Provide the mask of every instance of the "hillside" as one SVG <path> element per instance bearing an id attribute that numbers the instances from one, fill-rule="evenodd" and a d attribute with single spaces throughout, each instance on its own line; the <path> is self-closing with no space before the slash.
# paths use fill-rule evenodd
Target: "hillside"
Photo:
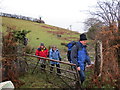
<path id="1" fill-rule="evenodd" d="M 75 41 L 79 39 L 79 33 L 65 29 L 49 25 L 41 23 L 39 23 L 23 20 L 12 18 L 6 17 L 2 17 L 2 31 L 4 32 L 8 30 L 7 27 L 12 28 L 14 30 L 28 30 L 32 31 L 27 35 L 27 37 L 29 41 L 28 45 L 29 45 L 34 48 L 36 49 L 39 45 L 41 42 L 45 43 L 45 44 L 47 48 L 52 45 L 56 45 L 62 52 L 66 51 L 67 48 L 66 47 L 61 45 L 61 43 L 65 43 L 69 42 L 73 40 L 75 40 Z"/>

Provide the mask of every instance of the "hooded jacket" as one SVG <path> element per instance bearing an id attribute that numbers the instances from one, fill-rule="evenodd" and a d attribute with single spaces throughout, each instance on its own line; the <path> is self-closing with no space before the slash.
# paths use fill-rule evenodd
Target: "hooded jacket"
<path id="1" fill-rule="evenodd" d="M 50 49 L 49 54 L 49 58 L 51 59 L 60 60 L 61 57 L 60 54 L 59 50 L 57 48 L 56 50 Z M 50 64 L 59 64 L 59 62 L 50 61 Z"/>
<path id="2" fill-rule="evenodd" d="M 42 57 L 47 57 L 48 55 L 48 51 L 44 46 L 43 50 L 42 48 L 38 48 L 36 51 L 35 55 Z"/>
<path id="3" fill-rule="evenodd" d="M 86 45 L 81 44 L 83 43 L 77 42 L 76 45 L 73 46 L 71 52 L 71 57 L 72 63 L 73 63 L 77 65 L 77 67 L 78 67 L 82 68 L 80 69 L 84 71 L 85 70 L 86 62 L 89 66 L 91 63 L 90 58 L 88 54 L 86 49 Z"/>

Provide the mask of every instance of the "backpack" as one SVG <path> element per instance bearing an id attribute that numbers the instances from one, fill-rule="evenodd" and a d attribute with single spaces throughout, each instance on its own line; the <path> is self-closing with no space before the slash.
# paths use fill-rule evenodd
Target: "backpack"
<path id="1" fill-rule="evenodd" d="M 70 56 L 72 47 L 77 43 L 74 41 L 72 41 L 70 42 L 66 45 L 68 48 L 67 57 L 69 62 L 71 63 L 71 57 Z"/>
<path id="2" fill-rule="evenodd" d="M 68 50 L 69 51 L 71 51 L 72 47 L 77 43 L 74 41 L 72 41 L 67 44 Z"/>

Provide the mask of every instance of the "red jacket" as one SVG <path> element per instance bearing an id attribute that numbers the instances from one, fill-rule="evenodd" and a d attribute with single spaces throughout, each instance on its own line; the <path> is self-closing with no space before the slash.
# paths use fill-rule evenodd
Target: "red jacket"
<path id="1" fill-rule="evenodd" d="M 42 48 L 39 48 L 37 49 L 35 54 L 38 56 L 43 57 L 47 57 L 48 55 L 48 50 L 46 48 L 40 49 Z"/>

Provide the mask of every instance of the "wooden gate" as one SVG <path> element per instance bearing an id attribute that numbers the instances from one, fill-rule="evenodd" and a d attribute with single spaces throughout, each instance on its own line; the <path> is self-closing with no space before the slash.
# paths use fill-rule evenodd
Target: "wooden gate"
<path id="1" fill-rule="evenodd" d="M 72 88 L 70 89 L 75 88 L 81 88 L 80 81 L 80 79 L 79 74 L 77 69 L 76 71 L 77 66 L 74 64 L 66 62 L 56 60 L 48 58 L 46 58 L 34 55 L 26 54 L 23 55 L 25 56 L 37 58 L 37 61 L 33 68 L 32 72 L 30 73 L 34 74 L 34 73 L 37 69 L 38 68 L 42 70 L 40 71 L 45 71 L 46 75 L 47 73 L 47 79 L 49 79 L 49 77 L 48 77 L 50 74 L 54 75 L 54 74 L 58 76 L 58 78 L 60 78 L 61 79 L 63 83 L 67 85 L 67 88 Z M 50 61 L 52 61 L 60 63 L 60 68 L 56 67 L 57 66 L 52 66 L 50 65 Z M 46 62 L 41 64 L 40 61 L 41 60 L 46 60 L 44 61 Z M 60 69 L 61 73 L 57 73 L 57 70 L 55 69 Z M 55 70 L 51 72 L 50 68 L 53 67 L 54 69 Z M 39 65 L 44 65 L 43 64 L 45 65 L 45 68 L 39 66 Z M 52 81 L 47 80 L 50 82 Z M 61 87 L 64 88 L 64 87 L 65 86 Z"/>

